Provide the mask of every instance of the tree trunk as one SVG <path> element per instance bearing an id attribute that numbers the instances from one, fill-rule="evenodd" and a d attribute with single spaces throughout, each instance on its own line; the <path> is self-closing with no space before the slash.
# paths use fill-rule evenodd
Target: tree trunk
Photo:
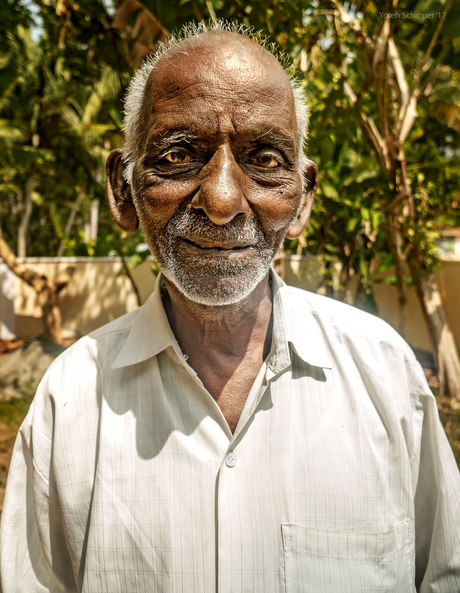
<path id="1" fill-rule="evenodd" d="M 70 234 L 79 208 L 83 198 L 83 191 L 78 196 L 75 202 L 72 207 L 72 209 L 66 224 L 64 231 L 66 239 L 67 240 Z M 65 245 L 61 242 L 57 253 L 57 257 L 61 257 L 64 255 Z"/>
<path id="2" fill-rule="evenodd" d="M 18 245 L 17 249 L 18 253 L 18 257 L 25 258 L 27 251 L 27 237 L 30 219 L 32 211 L 32 197 L 35 181 L 36 164 L 32 163 L 30 168 L 28 177 L 26 182 L 24 198 L 24 207 L 22 216 L 18 231 Z"/>
<path id="3" fill-rule="evenodd" d="M 59 344 L 63 343 L 62 342 L 62 316 L 60 308 L 57 303 L 52 304 L 46 304 L 43 308 L 43 315 L 45 335 L 45 339 L 49 339 L 54 341 Z"/>
<path id="4" fill-rule="evenodd" d="M 335 298 L 333 283 L 334 278 L 333 277 L 334 270 L 331 262 L 328 258 L 325 263 L 325 270 L 324 277 L 326 278 L 325 295 L 326 296 L 331 298 Z"/>
<path id="5" fill-rule="evenodd" d="M 116 241 L 116 247 L 117 251 L 121 259 L 123 267 L 123 271 L 127 276 L 130 282 L 136 297 L 139 307 L 142 306 L 142 303 L 139 290 L 135 281 L 130 271 L 127 263 L 123 253 L 121 241 Z"/>
<path id="6" fill-rule="evenodd" d="M 393 257 L 398 295 L 398 331 L 404 338 L 406 325 L 406 308 L 407 302 L 403 268 L 398 241 L 398 235 L 396 227 L 394 214 L 389 211 L 387 218 L 389 233 L 390 246 Z"/>
<path id="7" fill-rule="evenodd" d="M 424 278 L 413 261 L 410 261 L 413 280 L 421 306 L 432 344 L 439 382 L 439 394 L 443 395 L 447 392 L 453 399 L 460 400 L 460 360 L 452 331 L 447 323 L 443 307 L 442 298 L 434 274 Z"/>
<path id="8" fill-rule="evenodd" d="M 38 302 L 42 310 L 42 316 L 44 327 L 44 333 L 46 338 L 62 344 L 62 335 L 61 331 L 62 323 L 62 317 L 58 302 L 58 295 L 68 284 L 75 268 L 70 266 L 66 269 L 65 273 L 53 281 L 44 275 L 40 275 L 18 262 L 13 252 L 3 238 L 0 229 L 0 256 L 9 268 L 20 278 L 34 289 L 37 295 Z"/>

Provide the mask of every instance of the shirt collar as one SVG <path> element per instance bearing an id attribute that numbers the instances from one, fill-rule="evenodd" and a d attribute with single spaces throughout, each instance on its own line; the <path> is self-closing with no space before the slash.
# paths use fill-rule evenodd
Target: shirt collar
<path id="1" fill-rule="evenodd" d="M 272 354 L 268 366 L 274 374 L 280 372 L 291 364 L 290 345 L 301 359 L 310 365 L 325 368 L 332 368 L 327 355 L 324 334 L 318 324 L 312 307 L 307 298 L 293 298 L 292 288 L 286 285 L 271 267 L 270 276 L 273 293 L 273 312 L 274 320 Z M 139 308 L 125 343 L 114 362 L 111 368 L 119 368 L 140 363 L 156 355 L 170 346 L 178 350 L 177 341 L 170 327 L 162 301 L 162 278 L 161 273 L 157 279 L 154 291 L 144 305 Z M 301 291 L 302 296 L 309 295 L 305 291 Z"/>
<path id="2" fill-rule="evenodd" d="M 273 296 L 274 331 L 273 335 L 274 355 L 268 365 L 273 372 L 279 372 L 291 364 L 289 345 L 293 348 L 294 352 L 305 362 L 313 366 L 331 369 L 332 367 L 328 354 L 324 331 L 320 327 L 313 307 L 308 297 L 309 293 L 286 285 L 275 271 L 271 269 Z"/>
<path id="3" fill-rule="evenodd" d="M 157 278 L 154 291 L 145 303 L 138 310 L 132 326 L 125 343 L 111 367 L 114 368 L 119 368 L 140 363 L 158 354 L 169 346 L 175 346 L 177 341 L 172 331 L 163 305 L 161 292 L 162 288 L 162 277 L 160 273 Z"/>

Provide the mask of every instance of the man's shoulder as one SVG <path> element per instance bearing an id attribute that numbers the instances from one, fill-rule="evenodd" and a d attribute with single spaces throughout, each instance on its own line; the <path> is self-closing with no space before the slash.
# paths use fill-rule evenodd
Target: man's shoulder
<path id="1" fill-rule="evenodd" d="M 400 351 L 411 360 L 415 360 L 412 349 L 396 330 L 387 322 L 375 315 L 353 306 L 331 298 L 290 286 L 285 286 L 289 297 L 290 323 L 300 323 L 307 311 L 314 318 L 317 325 L 325 335 L 333 335 L 352 342 L 365 340 L 371 343 L 384 343 Z"/>
<path id="2" fill-rule="evenodd" d="M 99 341 L 108 339 L 111 335 L 123 333 L 129 333 L 133 325 L 134 321 L 140 310 L 139 307 L 131 312 L 127 313 L 100 327 L 87 334 L 87 338 L 94 341 Z"/>
<path id="3" fill-rule="evenodd" d="M 81 378 L 88 372 L 90 367 L 99 365 L 102 361 L 111 364 L 116 358 L 130 332 L 139 310 L 138 308 L 106 324 L 84 336 L 58 356 L 48 369 L 47 374 L 55 373 L 53 375 L 64 373 L 73 375 L 76 372 Z"/>
<path id="4" fill-rule="evenodd" d="M 410 394 L 410 399 L 421 396 L 432 396 L 428 386 L 422 369 L 412 349 L 393 327 L 380 318 L 357 308 L 339 301 L 292 287 L 286 286 L 286 302 L 285 315 L 289 334 L 295 349 L 303 360 L 316 366 L 328 368 L 351 381 L 351 376 L 357 385 L 363 378 L 369 390 L 374 385 L 376 399 L 380 398 L 382 394 L 392 399 L 398 407 L 408 406 L 409 399 L 405 396 Z"/>

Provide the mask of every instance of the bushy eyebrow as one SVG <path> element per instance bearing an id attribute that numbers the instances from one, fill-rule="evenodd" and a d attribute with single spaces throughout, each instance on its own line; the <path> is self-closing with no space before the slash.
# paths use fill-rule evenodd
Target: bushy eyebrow
<path id="1" fill-rule="evenodd" d="M 289 151 L 295 150 L 296 146 L 295 141 L 287 134 L 280 130 L 274 130 L 273 128 L 269 128 L 263 132 L 255 137 L 255 142 L 262 144 L 269 144 L 283 149 Z"/>
<path id="2" fill-rule="evenodd" d="M 156 147 L 161 148 L 166 148 L 172 145 L 183 142 L 187 143 L 191 143 L 199 138 L 196 135 L 191 133 L 188 131 L 177 131 L 173 132 L 169 132 L 159 133 L 155 138 L 154 143 Z"/>

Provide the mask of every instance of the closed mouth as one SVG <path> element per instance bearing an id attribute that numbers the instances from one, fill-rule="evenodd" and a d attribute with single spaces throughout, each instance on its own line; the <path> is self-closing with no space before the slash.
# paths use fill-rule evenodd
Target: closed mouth
<path id="1" fill-rule="evenodd" d="M 213 242 L 206 239 L 200 239 L 197 241 L 193 241 L 189 239 L 182 238 L 183 241 L 191 246 L 206 250 L 218 250 L 222 251 L 237 250 L 242 250 L 251 247 L 251 245 L 243 244 L 243 245 L 231 242 L 227 243 L 219 242 Z"/>

